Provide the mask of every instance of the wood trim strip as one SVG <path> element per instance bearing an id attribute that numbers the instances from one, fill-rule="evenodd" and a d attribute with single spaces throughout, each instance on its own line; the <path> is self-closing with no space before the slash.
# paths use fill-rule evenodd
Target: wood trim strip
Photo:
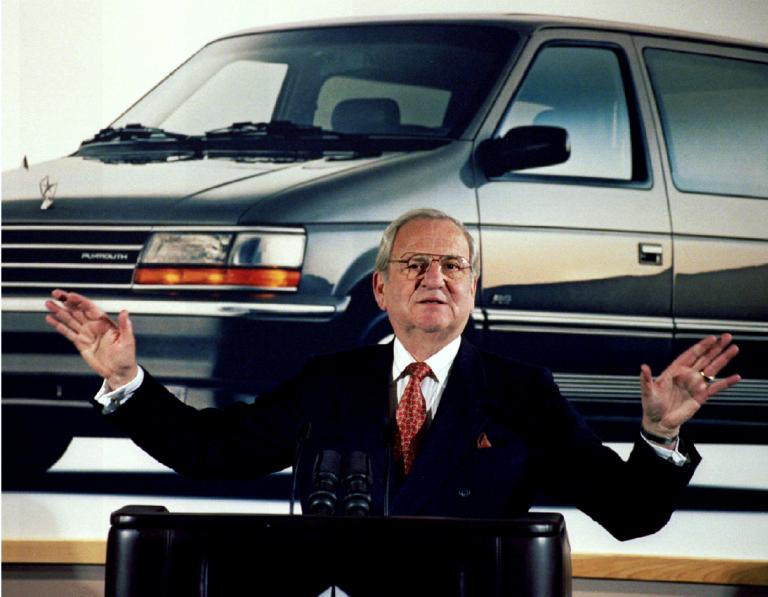
<path id="1" fill-rule="evenodd" d="M 572 557 L 573 576 L 577 578 L 679 582 L 733 585 L 747 585 L 768 586 L 768 561 L 761 561 L 697 558 L 682 558 L 603 554 L 582 554 L 574 553 Z M 2 545 L 2 563 L 7 564 L 39 564 L 104 565 L 106 561 L 106 541 L 65 541 L 3 540 Z"/>
<path id="2" fill-rule="evenodd" d="M 572 554 L 573 577 L 586 578 L 679 582 L 733 585 L 751 585 L 768 586 L 768 561 L 759 561 L 703 558 L 685 558 L 600 554 Z"/>
<path id="3" fill-rule="evenodd" d="M 91 541 L 59 540 L 38 541 L 31 540 L 2 540 L 2 564 L 89 564 L 104 565 L 106 561 L 106 541 Z"/>

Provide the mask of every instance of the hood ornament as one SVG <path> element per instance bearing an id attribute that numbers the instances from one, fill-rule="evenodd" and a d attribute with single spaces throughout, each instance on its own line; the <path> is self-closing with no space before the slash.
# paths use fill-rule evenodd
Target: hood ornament
<path id="1" fill-rule="evenodd" d="M 51 183 L 49 180 L 49 176 L 46 175 L 43 179 L 40 180 L 39 185 L 40 192 L 43 199 L 40 209 L 42 210 L 46 210 L 52 207 L 55 196 L 58 183 Z"/>

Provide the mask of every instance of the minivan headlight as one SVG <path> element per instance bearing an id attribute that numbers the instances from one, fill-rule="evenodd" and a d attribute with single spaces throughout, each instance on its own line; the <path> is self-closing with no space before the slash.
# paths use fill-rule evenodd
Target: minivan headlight
<path id="1" fill-rule="evenodd" d="M 303 231 L 251 231 L 239 233 L 209 232 L 155 232 L 145 244 L 133 281 L 138 285 L 200 287 L 228 287 L 246 289 L 281 290 L 297 290 L 299 283 L 305 245 L 305 235 Z"/>

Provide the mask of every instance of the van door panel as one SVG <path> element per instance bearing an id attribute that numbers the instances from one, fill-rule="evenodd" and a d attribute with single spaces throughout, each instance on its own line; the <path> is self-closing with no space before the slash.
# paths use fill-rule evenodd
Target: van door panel
<path id="1" fill-rule="evenodd" d="M 768 423 L 768 141 L 768 62 L 764 54 L 734 48 L 647 38 L 639 38 L 637 44 L 648 69 L 646 75 L 659 116 L 663 137 L 662 165 L 666 173 L 674 239 L 674 287 L 675 349 L 682 349 L 704 334 L 732 331 L 741 351 L 730 367 L 744 376 L 744 381 L 714 399 L 719 402 L 762 405 L 762 413 L 757 419 L 751 410 L 749 425 L 762 428 L 763 444 Z M 732 408 L 722 416 L 724 421 L 739 416 Z M 745 441 L 743 434 L 731 441 Z"/>
<path id="2" fill-rule="evenodd" d="M 486 315 L 486 345 L 496 352 L 551 367 L 564 395 L 580 403 L 583 411 L 610 414 L 606 401 L 624 405 L 614 415 L 631 417 L 639 414 L 637 373 L 642 362 L 647 362 L 657 371 L 667 363 L 672 339 L 672 248 L 669 215 L 650 118 L 642 94 L 631 81 L 638 76 L 627 36 L 550 30 L 527 48 L 511 77 L 507 101 L 510 108 L 498 118 L 495 131 L 487 131 L 487 136 L 502 136 L 510 126 L 545 123 L 570 129 L 574 163 L 515 173 L 486 181 L 478 187 L 483 259 L 482 290 L 478 301 Z M 548 87 L 529 81 L 538 75 L 550 83 Z M 613 70 L 608 75 L 593 72 L 605 68 Z M 596 98 L 597 106 L 589 106 L 590 98 Z M 619 160 L 612 157 L 615 152 L 623 152 Z M 546 60 L 548 50 L 557 52 Z M 574 63 L 562 64 L 574 56 Z"/>

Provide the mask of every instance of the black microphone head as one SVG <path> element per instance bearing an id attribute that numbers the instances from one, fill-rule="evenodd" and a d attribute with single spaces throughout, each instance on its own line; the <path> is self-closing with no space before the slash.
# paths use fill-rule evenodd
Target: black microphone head
<path id="1" fill-rule="evenodd" d="M 371 487 L 372 477 L 370 460 L 367 453 L 359 451 L 351 451 L 345 461 L 343 484 L 346 494 L 344 498 L 344 513 L 353 516 L 365 516 L 369 514 L 371 509 Z"/>
<path id="2" fill-rule="evenodd" d="M 340 472 L 341 464 L 341 454 L 334 450 L 323 450 L 317 455 L 315 466 L 315 477 L 321 476 L 326 476 L 333 479 L 337 483 Z"/>
<path id="3" fill-rule="evenodd" d="M 345 479 L 354 476 L 360 476 L 369 483 L 371 482 L 371 470 L 370 461 L 367 453 L 360 451 L 351 451 L 348 456 L 345 462 L 345 470 L 344 475 Z"/>
<path id="4" fill-rule="evenodd" d="M 325 515 L 333 515 L 336 509 L 337 499 L 336 491 L 339 478 L 341 463 L 341 454 L 333 450 L 321 450 L 316 459 L 313 478 L 313 490 L 308 499 L 308 509 L 310 514 Z"/>

